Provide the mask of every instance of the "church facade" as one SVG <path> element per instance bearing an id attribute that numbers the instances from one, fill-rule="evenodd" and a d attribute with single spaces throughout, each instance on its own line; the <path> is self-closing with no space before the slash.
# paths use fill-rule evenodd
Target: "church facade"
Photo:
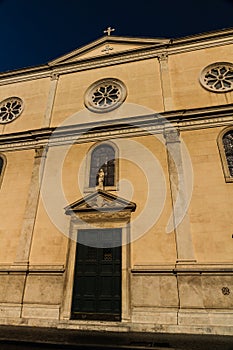
<path id="1" fill-rule="evenodd" d="M 44 65 L 0 73 L 0 194 L 1 198 L 0 253 L 0 325 L 24 325 L 88 330 L 187 333 L 233 334 L 233 117 L 233 29 L 228 29 L 176 39 L 118 37 L 111 35 L 111 28 L 107 28 L 107 35 Z"/>

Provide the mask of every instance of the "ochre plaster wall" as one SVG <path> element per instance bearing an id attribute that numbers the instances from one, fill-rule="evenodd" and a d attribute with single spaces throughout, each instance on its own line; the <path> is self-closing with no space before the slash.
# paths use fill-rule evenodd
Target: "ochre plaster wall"
<path id="1" fill-rule="evenodd" d="M 5 263 L 13 263 L 15 260 L 17 251 L 17 247 L 22 226 L 24 214 L 31 178 L 32 169 L 34 160 L 34 150 L 24 150 L 26 151 L 5 152 L 5 156 L 7 162 L 1 186 L 0 197 L 1 226 L 0 231 L 0 262 Z"/>
<path id="2" fill-rule="evenodd" d="M 168 59 L 169 61 L 170 78 L 174 109 L 185 109 L 205 107 L 225 104 L 233 102 L 233 92 L 223 93 L 214 93 L 202 87 L 199 82 L 199 77 L 202 69 L 211 64 L 217 62 L 232 62 L 232 55 L 233 45 L 229 45 L 225 46 L 220 46 L 208 48 L 170 55 Z"/>
<path id="3" fill-rule="evenodd" d="M 107 78 L 117 78 L 124 82 L 127 88 L 128 93 L 125 103 L 132 103 L 144 106 L 153 110 L 161 112 L 163 109 L 162 94 L 161 89 L 159 67 L 158 59 L 147 59 L 149 60 L 129 63 L 89 70 L 63 75 L 60 76 L 58 83 L 56 96 L 54 105 L 51 126 L 59 126 L 66 118 L 76 113 L 81 111 L 85 108 L 84 103 L 84 96 L 86 91 L 91 84 L 100 79 Z M 94 114 L 95 118 L 95 121 L 98 121 L 98 114 Z M 85 124 L 85 119 L 81 121 Z"/>
<path id="4" fill-rule="evenodd" d="M 132 138 L 124 142 L 115 141 L 119 148 L 119 178 L 130 183 L 131 189 L 127 185 L 119 184 L 119 191 L 112 193 L 137 203 L 137 210 L 132 214 L 131 227 L 133 246 L 132 264 L 172 262 L 176 260 L 174 233 L 166 233 L 166 228 L 169 218 L 172 213 L 168 174 L 166 161 L 167 157 L 165 146 L 153 135 Z M 42 193 L 44 199 L 40 201 L 34 233 L 31 256 L 31 263 L 39 263 L 43 255 L 43 262 L 64 264 L 68 231 L 59 230 L 57 222 L 64 220 L 64 225 L 69 231 L 69 222 L 70 218 L 65 215 L 64 207 L 89 194 L 84 192 L 85 176 L 89 175 L 86 155 L 96 143 L 77 144 L 68 146 L 54 147 L 47 159 L 49 166 L 47 175 L 43 179 L 46 191 Z M 60 170 L 55 160 L 63 157 Z M 158 172 L 156 172 L 152 160 L 158 163 Z M 45 197 L 49 194 L 52 200 L 48 202 Z M 57 173 L 60 173 L 61 178 L 56 178 Z M 147 225 L 153 215 L 151 225 Z M 145 161 L 149 165 L 145 168 Z M 158 177 L 163 176 L 163 181 Z M 140 229 L 141 234 L 137 235 Z M 53 209 L 51 214 L 51 205 Z"/>
<path id="5" fill-rule="evenodd" d="M 233 183 L 226 183 L 221 162 L 217 141 L 218 136 L 223 128 L 219 127 L 182 132 L 182 137 L 188 149 L 192 162 L 194 179 L 194 183 L 189 212 L 191 224 L 191 229 L 196 256 L 198 262 L 232 262 L 233 251 L 232 244 L 232 235 L 233 229 L 231 200 L 233 193 Z"/>
<path id="6" fill-rule="evenodd" d="M 0 88 L 0 101 L 1 101 L 9 97 L 16 96 L 22 99 L 24 104 L 24 109 L 21 115 L 11 123 L 5 124 L 0 124 L 0 133 L 4 133 L 4 134 L 23 131 L 33 129 L 37 129 L 43 127 L 43 122 L 45 113 L 49 90 L 50 84 L 50 78 L 46 78 L 42 79 L 39 79 L 11 84 L 3 85 Z"/>

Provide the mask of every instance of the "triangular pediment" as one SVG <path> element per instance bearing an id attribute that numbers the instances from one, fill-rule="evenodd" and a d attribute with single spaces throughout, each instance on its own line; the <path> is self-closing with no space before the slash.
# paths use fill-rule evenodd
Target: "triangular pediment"
<path id="1" fill-rule="evenodd" d="M 136 204 L 127 200 L 109 193 L 100 189 L 80 199 L 66 207 L 65 208 L 65 214 L 70 215 L 73 213 L 87 212 L 91 212 L 102 211 L 100 212 L 109 211 L 122 211 L 126 210 L 129 211 L 135 211 L 136 207 Z"/>
<path id="2" fill-rule="evenodd" d="M 149 38 L 133 38 L 123 37 L 109 36 L 105 36 L 69 53 L 58 58 L 48 63 L 51 66 L 63 64 L 73 63 L 80 60 L 90 59 L 95 57 L 104 56 L 108 56 L 116 53 L 133 51 L 138 49 L 147 48 L 152 48 L 156 46 L 165 44 L 169 42 L 169 39 Z"/>

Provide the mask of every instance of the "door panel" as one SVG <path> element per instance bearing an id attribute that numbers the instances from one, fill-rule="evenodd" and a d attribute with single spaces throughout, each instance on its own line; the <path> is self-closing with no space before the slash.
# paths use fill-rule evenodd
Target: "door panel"
<path id="1" fill-rule="evenodd" d="M 120 320 L 121 314 L 121 229 L 102 229 L 97 230 L 78 230 L 78 238 L 76 258 L 72 307 L 72 318 L 79 319 L 93 319 Z M 91 244 L 101 246 L 101 248 L 86 245 Z"/>

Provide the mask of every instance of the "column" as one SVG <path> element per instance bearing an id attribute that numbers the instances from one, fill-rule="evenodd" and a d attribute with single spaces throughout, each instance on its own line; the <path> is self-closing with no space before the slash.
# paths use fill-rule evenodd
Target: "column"
<path id="1" fill-rule="evenodd" d="M 26 205 L 20 237 L 15 260 L 14 265 L 18 265 L 27 267 L 29 263 L 29 258 L 32 240 L 34 228 L 38 207 L 39 198 L 40 190 L 40 174 L 43 174 L 44 165 L 47 151 L 47 147 L 42 146 L 35 149 L 35 153 L 34 162 L 31 180 L 31 184 L 30 182 L 28 197 Z"/>
<path id="2" fill-rule="evenodd" d="M 49 127 L 50 125 L 52 114 L 53 107 L 55 98 L 59 75 L 55 73 L 53 73 L 51 77 L 50 89 L 49 92 L 47 104 L 45 113 L 43 126 L 45 127 Z"/>
<path id="3" fill-rule="evenodd" d="M 189 216 L 187 210 L 187 197 L 185 184 L 184 173 L 180 143 L 179 132 L 177 129 L 173 128 L 172 129 L 164 131 L 164 135 L 166 142 L 168 165 L 170 188 L 172 201 L 173 215 L 175 236 L 176 240 L 177 252 L 177 263 L 189 263 L 195 262 L 194 252 L 191 234 Z M 184 218 L 180 221 L 181 216 Z"/>
<path id="4" fill-rule="evenodd" d="M 165 52 L 158 55 L 158 58 L 160 66 L 160 71 L 161 83 L 163 98 L 164 109 L 165 111 L 174 109 L 173 104 L 171 89 L 170 79 L 168 61 L 168 54 Z"/>

